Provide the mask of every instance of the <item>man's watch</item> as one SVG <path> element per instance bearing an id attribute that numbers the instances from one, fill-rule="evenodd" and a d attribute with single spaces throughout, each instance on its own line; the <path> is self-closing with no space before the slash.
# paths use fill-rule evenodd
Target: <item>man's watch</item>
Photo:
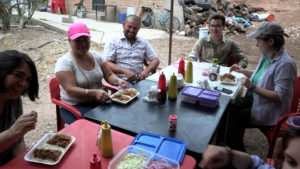
<path id="1" fill-rule="evenodd" d="M 256 85 L 252 84 L 251 84 L 248 89 L 249 91 L 253 91 L 256 87 Z"/>

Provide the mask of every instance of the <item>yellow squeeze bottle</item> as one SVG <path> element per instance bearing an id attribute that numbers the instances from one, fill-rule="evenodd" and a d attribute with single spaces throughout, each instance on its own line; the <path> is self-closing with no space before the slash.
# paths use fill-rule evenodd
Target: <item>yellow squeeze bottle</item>
<path id="1" fill-rule="evenodd" d="M 107 120 L 104 120 L 104 125 L 101 121 L 102 132 L 101 141 L 101 148 L 100 146 L 101 152 L 101 156 L 104 157 L 111 157 L 113 154 L 112 139 L 111 134 L 111 130 L 110 130 L 111 128 L 109 124 L 107 124 Z"/>
<path id="2" fill-rule="evenodd" d="M 176 99 L 177 97 L 177 79 L 174 73 L 173 73 L 170 78 L 168 93 L 168 98 L 171 99 Z"/>
<path id="3" fill-rule="evenodd" d="M 186 70 L 185 75 L 185 82 L 190 83 L 194 82 L 193 81 L 193 65 L 191 60 L 189 58 L 189 61 L 188 61 Z"/>

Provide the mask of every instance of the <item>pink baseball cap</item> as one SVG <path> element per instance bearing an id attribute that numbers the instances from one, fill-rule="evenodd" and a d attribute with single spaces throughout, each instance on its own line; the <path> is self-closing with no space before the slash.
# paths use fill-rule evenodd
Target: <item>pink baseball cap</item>
<path id="1" fill-rule="evenodd" d="M 73 40 L 81 36 L 86 36 L 91 37 L 90 32 L 88 28 L 85 24 L 81 23 L 75 23 L 71 25 L 70 26 L 68 30 L 68 37 L 72 40 Z"/>

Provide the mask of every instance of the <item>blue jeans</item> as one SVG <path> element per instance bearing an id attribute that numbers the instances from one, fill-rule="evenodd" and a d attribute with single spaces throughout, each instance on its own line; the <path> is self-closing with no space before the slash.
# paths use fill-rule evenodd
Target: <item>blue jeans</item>
<path id="1" fill-rule="evenodd" d="M 71 124 L 73 122 L 77 120 L 76 116 L 72 113 L 66 109 L 62 107 L 60 107 L 60 114 L 62 118 L 67 124 Z M 85 104 L 81 104 L 73 105 L 73 107 L 74 107 L 80 112 L 83 117 L 84 117 L 84 114 L 88 112 L 93 109 L 93 108 L 97 106 L 98 105 L 96 105 L 92 103 L 91 104 L 83 103 Z"/>

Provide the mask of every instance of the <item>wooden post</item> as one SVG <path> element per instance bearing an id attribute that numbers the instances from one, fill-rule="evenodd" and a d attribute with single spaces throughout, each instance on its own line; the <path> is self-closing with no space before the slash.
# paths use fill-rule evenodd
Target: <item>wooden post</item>
<path id="1" fill-rule="evenodd" d="M 171 5 L 170 20 L 171 18 L 170 22 L 169 37 L 169 52 L 168 65 L 172 64 L 171 63 L 172 46 L 172 41 L 173 25 L 173 14 L 174 6 L 173 8 L 174 4 L 174 0 L 171 0 Z"/>

